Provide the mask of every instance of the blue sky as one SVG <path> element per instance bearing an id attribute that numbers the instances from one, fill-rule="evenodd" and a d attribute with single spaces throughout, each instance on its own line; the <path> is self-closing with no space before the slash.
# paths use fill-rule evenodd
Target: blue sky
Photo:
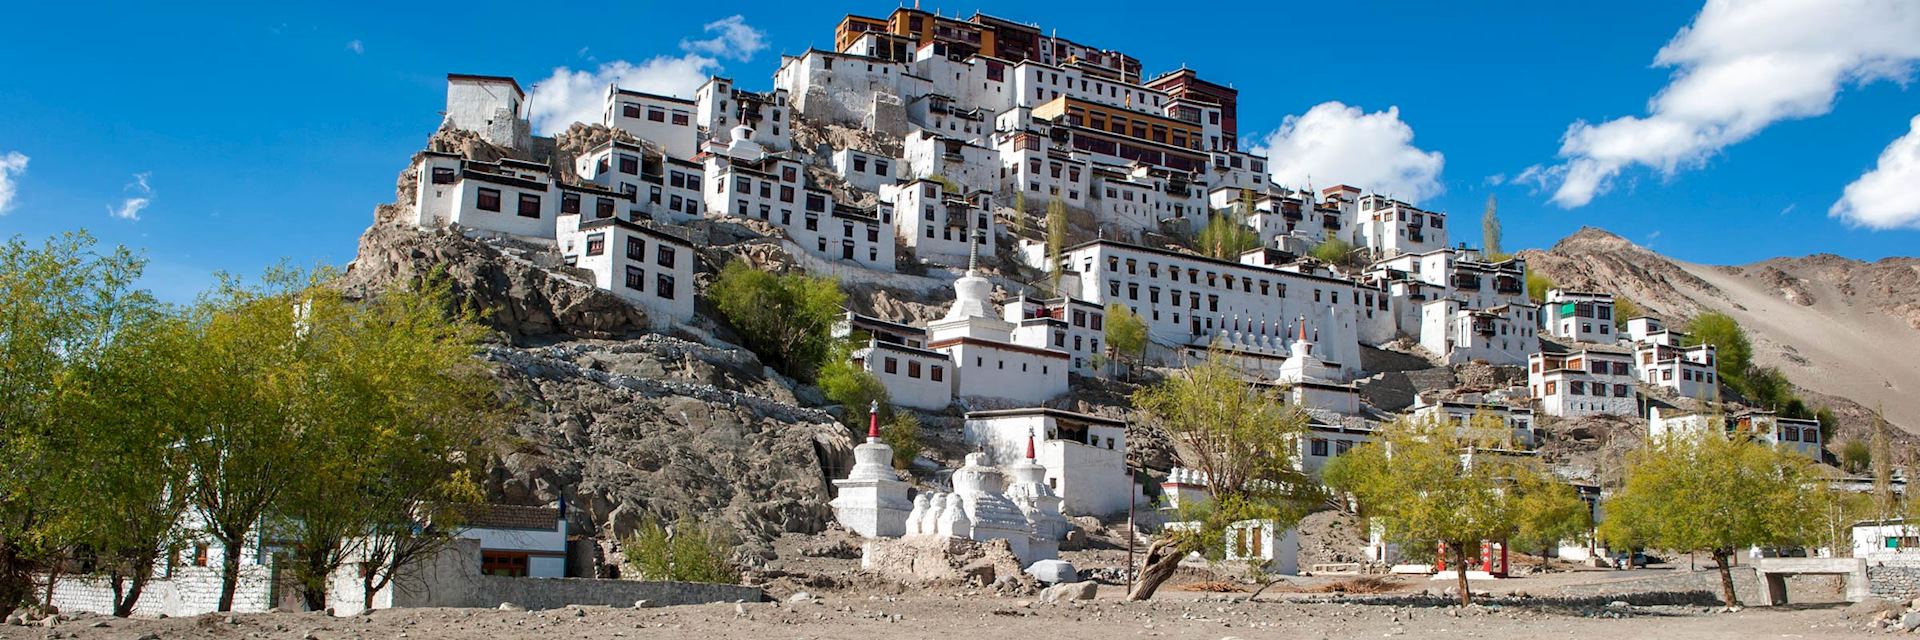
<path id="1" fill-rule="evenodd" d="M 1454 214 L 1454 238 L 1477 244 L 1479 212 L 1489 194 L 1499 195 L 1509 248 L 1545 246 L 1584 225 L 1601 226 L 1681 259 L 1723 264 L 1826 251 L 1863 259 L 1920 254 L 1920 214 L 1880 211 L 1877 219 L 1907 226 L 1876 231 L 1828 216 L 1846 188 L 1881 165 L 1883 175 L 1857 189 L 1861 197 L 1914 194 L 1909 163 L 1877 158 L 1912 129 L 1920 98 L 1908 85 L 1917 55 L 1901 41 L 1920 41 L 1906 0 L 1856 0 L 1898 14 L 1819 24 L 1781 19 L 1802 31 L 1866 26 L 1890 33 L 1885 44 L 1839 34 L 1859 63 L 1843 71 L 1831 104 L 1751 104 L 1756 85 L 1704 85 L 1688 91 L 1717 99 L 1649 103 L 1682 72 L 1743 55 L 1710 38 L 1730 27 L 1703 24 L 1657 68 L 1656 57 L 1702 10 L 1685 2 L 1549 3 L 1206 3 L 1204 15 L 1177 17 L 1164 2 L 1086 12 L 1086 5 L 989 2 L 935 6 L 948 14 L 978 10 L 1043 25 L 1064 37 L 1130 52 L 1153 74 L 1185 64 L 1240 90 L 1243 144 L 1264 141 L 1290 117 L 1334 101 L 1411 133 L 1412 153 L 1444 159 L 1419 195 L 1422 205 Z M 831 45 L 833 26 L 844 12 L 884 15 L 895 3 L 606 3 L 575 8 L 470 2 L 291 7 L 254 4 L 188 10 L 146 3 L 121 6 L 33 3 L 12 9 L 0 33 L 0 192 L 7 199 L 0 235 L 36 239 L 75 228 L 143 250 L 152 261 L 146 284 L 166 299 L 185 300 L 221 269 L 250 275 L 275 262 L 346 264 L 376 204 L 393 199 L 393 179 L 440 119 L 447 72 L 513 75 L 529 86 L 563 67 L 587 75 L 610 61 L 681 60 L 702 48 L 682 41 L 720 35 L 704 26 L 737 14 L 766 47 L 712 52 L 710 64 L 750 88 L 767 88 L 781 53 Z M 1626 117 L 1680 120 L 1723 141 L 1679 149 L 1622 148 L 1600 140 L 1563 156 L 1562 139 L 1577 122 L 1598 124 Z M 1566 170 L 1585 161 L 1614 167 L 1607 190 L 1568 190 Z M 1322 170 L 1312 180 L 1322 186 L 1343 180 Z M 136 220 L 115 216 L 141 198 Z M 1751 34 L 1754 27 L 1731 17 L 1721 20 Z M 1716 116 L 1720 98 L 1741 108 Z"/>

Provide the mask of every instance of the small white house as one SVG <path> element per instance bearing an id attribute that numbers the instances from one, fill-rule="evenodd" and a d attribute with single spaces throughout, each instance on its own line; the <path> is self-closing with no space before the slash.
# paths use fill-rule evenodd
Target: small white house
<path id="1" fill-rule="evenodd" d="M 1762 443 L 1776 446 L 1818 460 L 1822 459 L 1822 443 L 1821 426 L 1818 421 L 1779 417 L 1771 411 L 1747 410 L 1724 416 L 1713 416 L 1697 413 L 1666 415 L 1656 408 L 1649 411 L 1649 436 L 1656 439 L 1664 437 L 1696 437 L 1704 435 L 1743 435 Z"/>
<path id="2" fill-rule="evenodd" d="M 509 159 L 490 164 L 466 160 L 457 155 L 429 151 L 421 154 L 416 165 L 415 225 L 424 228 L 446 227 L 451 225 L 537 239 L 553 240 L 560 199 L 554 188 L 546 165 Z"/>
<path id="3" fill-rule="evenodd" d="M 1553 289 L 1547 292 L 1543 311 L 1543 325 L 1551 336 L 1577 342 L 1608 344 L 1616 343 L 1620 337 L 1615 331 L 1614 304 L 1612 294 L 1595 292 L 1581 292 Z"/>
<path id="4" fill-rule="evenodd" d="M 1029 436 L 1034 439 L 1035 461 L 1047 469 L 1046 482 L 1064 501 L 1063 510 L 1066 514 L 1103 516 L 1124 512 L 1133 504 L 1145 505 L 1145 499 L 1126 467 L 1126 425 L 1122 421 L 1048 408 L 1030 408 L 968 412 L 963 430 L 964 441 L 982 448 L 994 464 L 1008 464 L 1025 457 Z"/>
<path id="5" fill-rule="evenodd" d="M 851 185 L 862 190 L 878 192 L 882 186 L 899 183 L 903 163 L 896 159 L 851 148 L 844 148 L 833 152 L 832 162 L 835 172 Z"/>
<path id="6" fill-rule="evenodd" d="M 694 277 L 695 248 L 688 240 L 653 226 L 615 217 L 594 218 L 575 213 L 562 216 L 559 223 L 558 245 L 568 264 L 592 272 L 596 286 L 646 310 L 658 327 L 692 320 L 695 306 Z"/>
<path id="7" fill-rule="evenodd" d="M 1542 409 L 1549 415 L 1567 417 L 1601 414 L 1636 415 L 1638 405 L 1632 355 L 1623 348 L 1588 345 L 1575 351 L 1548 353 L 1535 353 L 1528 357 L 1529 387 L 1531 396 L 1541 402 Z"/>
<path id="8" fill-rule="evenodd" d="M 530 149 L 530 125 L 527 119 L 525 93 L 512 77 L 462 74 L 447 74 L 448 89 L 446 105 L 445 124 L 454 128 L 478 133 L 487 142 L 504 147 L 522 150 Z"/>
<path id="9" fill-rule="evenodd" d="M 604 95 L 603 124 L 660 146 L 669 156 L 690 160 L 698 151 L 699 131 L 695 119 L 696 105 L 694 101 L 681 98 L 623 89 L 610 84 Z"/>
<path id="10" fill-rule="evenodd" d="M 1462 428 L 1469 428 L 1477 417 L 1485 416 L 1503 426 L 1512 446 L 1531 447 L 1537 444 L 1532 409 L 1492 403 L 1445 401 L 1428 403 L 1424 397 L 1416 397 L 1417 402 L 1412 412 L 1413 418 L 1440 420 L 1456 424 Z"/>

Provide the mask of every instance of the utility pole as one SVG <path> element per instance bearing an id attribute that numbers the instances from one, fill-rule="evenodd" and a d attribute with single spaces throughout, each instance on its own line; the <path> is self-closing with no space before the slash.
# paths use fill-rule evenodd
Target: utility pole
<path id="1" fill-rule="evenodd" d="M 1135 532 L 1137 528 L 1135 521 L 1135 487 L 1129 487 L 1128 531 L 1127 535 L 1128 547 L 1127 594 L 1133 593 L 1136 570 L 1134 564 L 1135 546 Z M 1137 470 L 1129 469 L 1130 483 L 1137 486 L 1139 482 L 1139 474 Z"/>

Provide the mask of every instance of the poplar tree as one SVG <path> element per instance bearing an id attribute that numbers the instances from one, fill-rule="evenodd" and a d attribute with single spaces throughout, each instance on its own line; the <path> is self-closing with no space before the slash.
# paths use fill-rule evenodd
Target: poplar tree
<path id="1" fill-rule="evenodd" d="M 1057 295 L 1064 268 L 1064 258 L 1063 254 L 1068 234 L 1068 223 L 1064 204 L 1057 196 L 1049 201 L 1046 214 L 1048 275 L 1050 287 Z"/>
<path id="2" fill-rule="evenodd" d="M 1127 363 L 1130 379 L 1131 367 L 1144 357 L 1148 339 L 1146 323 L 1128 307 L 1114 302 L 1106 308 L 1104 334 L 1108 347 L 1114 351 L 1115 357 Z"/>
<path id="3" fill-rule="evenodd" d="M 1490 194 L 1482 217 L 1483 235 L 1483 241 L 1487 258 L 1494 261 L 1503 260 L 1506 256 L 1502 248 L 1502 228 L 1497 213 L 1497 201 L 1496 196 Z"/>

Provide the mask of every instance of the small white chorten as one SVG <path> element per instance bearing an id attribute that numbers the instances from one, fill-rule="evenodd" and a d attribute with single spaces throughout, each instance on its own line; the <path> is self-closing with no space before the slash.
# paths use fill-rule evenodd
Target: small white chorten
<path id="1" fill-rule="evenodd" d="M 952 480 L 955 496 L 960 502 L 972 526 L 971 538 L 982 542 L 997 539 L 1007 540 L 1014 554 L 1025 564 L 1041 558 L 1033 558 L 1030 546 L 1032 531 L 1025 515 L 1005 494 L 1005 478 L 997 468 L 986 465 L 986 456 L 982 452 L 967 455 L 965 465 L 953 473 Z"/>
<path id="2" fill-rule="evenodd" d="M 892 466 L 893 452 L 890 446 L 880 442 L 877 421 L 877 401 L 870 406 L 870 426 L 866 442 L 854 448 L 855 463 L 847 478 L 833 481 L 839 495 L 830 503 L 838 520 L 849 529 L 867 538 L 898 537 L 907 533 L 906 521 L 915 504 L 907 499 L 908 485 L 899 479 Z"/>

